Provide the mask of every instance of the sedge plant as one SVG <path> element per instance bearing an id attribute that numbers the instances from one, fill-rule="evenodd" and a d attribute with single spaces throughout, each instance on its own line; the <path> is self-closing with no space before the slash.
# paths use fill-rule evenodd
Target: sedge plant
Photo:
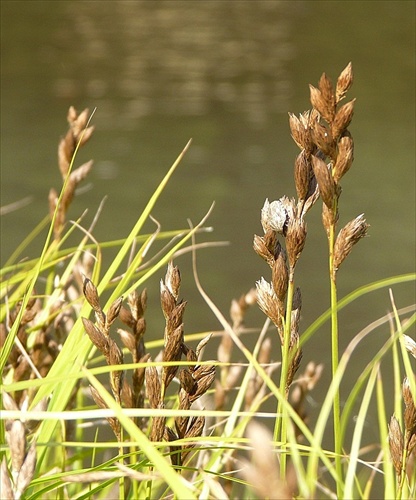
<path id="1" fill-rule="evenodd" d="M 204 225 L 210 212 L 194 227 L 162 232 L 159 222 L 151 235 L 142 231 L 156 203 L 191 143 L 185 147 L 157 187 L 125 239 L 101 242 L 93 235 L 97 218 L 104 216 L 102 205 L 87 227 L 85 213 L 72 222 L 67 218 L 76 189 L 93 167 L 92 160 L 76 167 L 77 154 L 94 136 L 89 111 L 68 110 L 68 131 L 58 145 L 58 164 L 62 177 L 62 189 L 49 191 L 49 219 L 44 219 L 13 253 L 1 270 L 0 296 L 1 442 L 1 489 L 4 499 L 71 498 L 287 498 L 414 498 L 416 493 L 415 453 L 416 439 L 414 305 L 396 308 L 393 288 L 415 281 L 413 273 L 366 284 L 341 299 L 337 294 L 337 271 L 355 244 L 367 233 L 368 225 L 361 214 L 339 230 L 340 181 L 352 165 L 354 144 L 349 128 L 355 100 L 341 104 L 353 82 L 352 67 L 349 63 L 333 85 L 325 73 L 310 91 L 312 109 L 297 116 L 289 114 L 290 132 L 299 150 L 294 166 L 295 197 L 266 201 L 261 211 L 262 236 L 254 236 L 254 249 L 269 265 L 272 278 L 259 280 L 255 287 L 232 301 L 228 320 L 202 286 L 197 273 L 197 235 L 209 229 Z M 330 307 L 306 329 L 301 327 L 302 296 L 296 267 L 305 245 L 308 231 L 306 215 L 320 199 L 329 252 Z M 391 289 L 391 313 L 368 323 L 340 354 L 338 344 L 338 313 L 370 292 Z M 181 298 L 181 272 L 173 262 L 183 252 L 191 252 L 196 287 L 222 328 L 218 331 L 186 333 L 184 314 L 192 305 L 192 298 Z M 331 384 L 323 390 L 321 377 L 327 360 L 320 358 L 303 366 L 302 352 L 327 321 L 331 326 Z M 340 401 L 343 380 L 352 372 L 355 358 L 363 357 L 362 342 L 376 332 L 380 336 L 387 330 L 383 345 L 370 356 L 341 408 Z M 160 311 L 165 328 L 156 339 L 148 339 L 148 315 L 155 313 L 147 298 L 146 283 L 154 274 L 160 274 Z M 367 419 L 374 406 L 377 410 L 378 442 L 369 445 L 364 438 Z M 246 317 L 256 303 L 268 318 L 261 328 L 246 328 Z M 40 257 L 23 259 L 28 244 L 47 228 Z M 313 391 L 325 392 L 317 419 L 311 420 L 310 403 Z M 332 449 L 324 443 L 331 417 L 334 431 Z M 110 247 L 116 256 L 106 265 L 106 250 Z M 68 244 L 77 233 L 81 235 L 78 245 Z M 152 255 L 156 242 L 166 245 Z M 393 398 L 386 381 L 393 380 Z M 355 413 L 354 429 L 349 427 Z"/>

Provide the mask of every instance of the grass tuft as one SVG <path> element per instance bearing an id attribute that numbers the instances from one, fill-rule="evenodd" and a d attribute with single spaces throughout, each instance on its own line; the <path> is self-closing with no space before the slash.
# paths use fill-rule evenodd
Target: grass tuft
<path id="1" fill-rule="evenodd" d="M 93 138 L 92 114 L 70 108 L 67 117 L 69 127 L 58 148 L 58 165 L 62 178 L 61 190 L 50 189 L 49 214 L 17 247 L 0 271 L 1 419 L 1 492 L 4 499 L 71 498 L 303 498 L 416 498 L 416 453 L 415 304 L 396 307 L 393 290 L 402 284 L 415 281 L 415 274 L 396 276 L 362 286 L 345 297 L 338 298 L 338 275 L 355 245 L 370 229 L 362 213 L 339 228 L 342 178 L 353 168 L 354 144 L 350 130 L 356 99 L 343 103 L 354 81 L 351 62 L 333 83 L 325 73 L 310 90 L 311 110 L 289 117 L 290 134 L 299 149 L 293 171 L 296 199 L 285 196 L 264 203 L 260 221 L 264 234 L 254 236 L 253 249 L 267 264 L 271 274 L 232 302 L 228 320 L 199 282 L 196 263 L 197 249 L 211 243 L 196 243 L 195 236 L 209 230 L 205 225 L 213 206 L 195 227 L 164 232 L 158 222 L 152 235 L 143 233 L 143 226 L 190 145 L 190 140 L 156 188 L 128 235 L 123 240 L 100 242 L 94 237 L 95 222 L 102 216 L 100 207 L 90 227 L 84 227 L 83 215 L 70 224 L 67 217 L 78 185 L 90 174 L 93 161 L 77 166 L 77 153 Z M 297 265 L 308 237 L 307 214 L 322 199 L 322 221 L 328 244 L 328 274 L 331 300 L 327 310 L 310 325 L 301 325 L 302 294 L 297 282 Z M 199 292 L 223 328 L 220 332 L 187 333 L 183 317 L 193 300 L 181 297 L 181 275 L 174 258 L 185 252 L 192 252 L 194 278 Z M 356 334 L 343 352 L 339 352 L 339 311 L 377 289 L 391 294 L 391 312 L 381 319 L 368 318 L 368 326 Z M 317 359 L 304 366 L 301 356 L 326 322 L 331 324 L 331 382 L 326 388 L 321 378 L 327 359 Z M 160 283 L 160 301 L 166 327 L 158 339 L 147 338 L 148 315 L 154 313 L 148 305 L 146 281 L 161 270 L 165 273 Z M 254 348 L 247 349 L 246 313 L 257 305 L 267 317 L 257 332 Z M 40 237 L 46 226 L 48 230 L 40 256 L 22 259 L 30 242 Z M 380 337 L 389 329 L 380 348 L 368 356 L 362 342 L 375 333 Z M 315 418 L 309 401 L 318 390 L 324 398 Z M 368 361 L 357 377 L 353 368 L 356 358 Z M 366 435 L 369 420 L 374 424 L 373 441 Z M 216 351 L 216 359 L 205 359 L 206 348 Z M 156 240 L 167 243 L 160 252 L 153 251 Z M 115 258 L 106 262 L 106 248 L 115 250 Z M 81 235 L 76 247 L 67 244 L 76 234 Z"/>

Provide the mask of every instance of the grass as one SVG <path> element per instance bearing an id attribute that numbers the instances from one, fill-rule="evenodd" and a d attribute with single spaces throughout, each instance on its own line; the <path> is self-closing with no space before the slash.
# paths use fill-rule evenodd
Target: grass
<path id="1" fill-rule="evenodd" d="M 414 303 L 397 309 L 392 289 L 404 283 L 415 281 L 415 274 L 396 276 L 363 286 L 342 299 L 337 294 L 338 270 L 358 242 L 370 229 L 362 214 L 338 229 L 341 195 L 340 180 L 352 168 L 354 143 L 349 129 L 356 100 L 341 104 L 353 82 L 352 65 L 346 66 L 334 85 L 324 73 L 317 88 L 310 86 L 312 109 L 298 116 L 289 114 L 290 133 L 300 150 L 293 169 L 297 199 L 284 196 L 263 206 L 261 219 L 264 235 L 254 237 L 254 250 L 270 267 L 270 281 L 262 278 L 253 289 L 231 302 L 231 320 L 227 319 L 204 290 L 197 275 L 196 258 L 198 248 L 208 243 L 196 243 L 196 237 L 211 229 L 205 225 L 210 212 L 194 227 L 165 232 L 156 221 L 153 234 L 142 234 L 146 220 L 189 147 L 188 143 L 161 181 L 129 234 L 122 240 L 98 243 L 93 235 L 100 208 L 90 227 L 83 226 L 83 216 L 71 224 L 66 217 L 77 187 L 93 167 L 92 161 L 75 168 L 77 153 L 93 137 L 92 114 L 70 108 L 68 115 L 69 130 L 58 146 L 58 164 L 63 179 L 60 191 L 50 189 L 50 214 L 15 250 L 1 271 L 0 362 L 2 377 L 0 428 L 2 499 L 71 498 L 289 498 L 414 498 L 416 494 L 415 452 L 416 442 Z M 308 326 L 301 325 L 302 292 L 296 284 L 296 270 L 308 233 L 306 215 L 322 200 L 322 219 L 328 242 L 328 273 L 331 300 L 327 311 Z M 180 297 L 181 276 L 172 259 L 184 251 L 192 252 L 195 282 L 200 293 L 224 329 L 220 332 L 196 334 L 184 332 L 183 313 L 191 305 Z M 339 310 L 381 288 L 391 295 L 391 312 L 358 332 L 343 352 L 338 352 Z M 166 328 L 160 339 L 146 340 L 147 306 L 146 280 L 156 273 L 166 273 L 160 285 L 161 306 Z M 321 380 L 324 359 L 302 365 L 302 353 L 327 321 L 331 326 L 332 382 L 325 388 Z M 368 357 L 367 365 L 351 383 L 355 358 L 363 356 L 363 340 L 381 329 L 390 328 L 383 345 Z M 246 348 L 244 320 L 247 310 L 257 305 L 267 315 L 253 349 Z M 39 257 L 22 260 L 28 243 L 40 236 L 44 227 L 49 228 Z M 309 393 L 320 390 L 326 396 L 315 420 L 310 417 Z M 376 409 L 378 421 L 375 427 L 379 439 L 369 443 L 366 434 L 367 417 Z M 216 359 L 205 359 L 206 346 L 216 347 Z M 116 257 L 107 264 L 104 250 L 110 246 Z M 76 234 L 81 234 L 77 247 L 68 244 Z M 153 250 L 156 241 L 166 243 L 158 253 Z M 348 395 L 344 388 L 347 377 L 351 388 Z"/>

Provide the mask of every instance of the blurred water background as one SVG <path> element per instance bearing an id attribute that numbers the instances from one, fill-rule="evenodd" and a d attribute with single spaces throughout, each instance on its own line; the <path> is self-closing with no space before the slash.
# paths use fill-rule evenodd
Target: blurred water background
<path id="1" fill-rule="evenodd" d="M 91 175 L 71 208 L 70 216 L 75 219 L 88 207 L 87 227 L 104 196 L 109 195 L 94 234 L 100 242 L 127 236 L 155 188 L 188 140 L 193 137 L 192 146 L 152 213 L 165 230 L 187 227 L 187 218 L 197 224 L 215 200 L 215 209 L 208 222 L 215 232 L 199 237 L 199 241 L 229 241 L 229 246 L 202 250 L 198 255 L 198 268 L 203 287 L 226 316 L 232 299 L 249 290 L 261 276 L 270 277 L 268 266 L 252 251 L 253 234 L 261 234 L 260 210 L 265 200 L 294 195 L 293 162 L 298 150 L 290 137 L 287 113 L 309 110 L 309 83 L 316 85 L 324 70 L 334 80 L 350 60 L 356 77 L 348 98 L 357 97 L 351 131 L 355 141 L 355 162 L 341 184 L 340 226 L 364 211 L 370 225 L 370 236 L 359 243 L 339 272 L 339 297 L 369 282 L 415 270 L 415 3 L 406 1 L 170 1 L 1 1 L 1 205 L 29 198 L 31 203 L 1 217 L 1 258 L 3 262 L 47 212 L 48 189 L 61 186 L 56 157 L 58 140 L 65 132 L 68 106 L 97 108 L 93 120 L 97 130 L 75 164 L 92 158 L 95 162 Z M 309 237 L 296 274 L 303 297 L 303 329 L 328 308 L 327 243 L 320 219 L 320 201 L 308 215 Z M 387 289 L 361 298 L 340 314 L 342 350 L 356 333 L 391 309 Z M 189 254 L 177 259 L 183 278 L 182 295 L 187 301 L 185 333 L 216 330 L 221 326 L 200 297 L 193 281 Z M 163 336 L 163 318 L 158 305 L 158 283 L 164 271 L 149 280 L 148 339 Z M 304 349 L 304 360 L 324 361 L 328 378 L 330 370 L 329 328 L 325 326 Z M 387 325 L 376 331 L 362 346 L 355 362 L 357 374 L 390 334 Z M 414 283 L 393 289 L 398 308 L 415 303 Z M 265 318 L 255 309 L 248 314 L 247 325 L 259 328 Z M 30 250 L 37 256 L 42 240 Z M 277 338 L 274 358 L 279 359 Z M 256 335 L 244 340 L 252 344 Z M 317 403 L 325 396 L 317 393 Z"/>

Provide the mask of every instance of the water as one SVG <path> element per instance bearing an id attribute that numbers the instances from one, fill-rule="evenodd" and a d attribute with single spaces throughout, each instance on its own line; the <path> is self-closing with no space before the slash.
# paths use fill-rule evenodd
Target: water
<path id="1" fill-rule="evenodd" d="M 166 230 L 187 226 L 188 217 L 196 224 L 215 200 L 215 209 L 209 220 L 215 231 L 199 240 L 230 241 L 229 247 L 202 250 L 197 258 L 202 285 L 226 315 L 231 299 L 247 291 L 261 276 L 270 277 L 268 268 L 251 249 L 253 233 L 261 234 L 260 210 L 266 197 L 273 199 L 294 194 L 292 171 L 297 148 L 290 139 L 287 111 L 300 112 L 309 108 L 308 83 L 316 84 L 323 70 L 334 79 L 351 59 L 356 79 L 348 97 L 357 97 L 356 110 L 351 129 L 355 142 L 355 162 L 342 183 L 341 225 L 364 211 L 371 226 L 369 236 L 357 246 L 340 271 L 339 291 L 341 297 L 365 283 L 415 270 L 415 15 L 412 1 L 359 2 L 259 1 L 62 2 L 2 1 L 1 205 L 30 197 L 30 204 L 2 217 L 1 259 L 2 263 L 47 211 L 48 188 L 61 186 L 55 154 L 59 137 L 65 133 L 68 106 L 97 108 L 93 120 L 97 130 L 76 164 L 93 157 L 95 165 L 86 190 L 75 201 L 70 214 L 75 219 L 87 206 L 90 210 L 87 220 L 91 220 L 104 194 L 109 196 L 94 235 L 101 241 L 127 236 L 151 194 L 190 137 L 193 145 L 152 213 Z M 328 286 L 325 271 L 327 258 L 326 245 L 318 204 L 308 217 L 309 237 L 298 268 L 297 282 L 303 293 L 303 323 L 305 327 L 328 307 Z M 387 289 L 360 300 L 341 315 L 341 349 L 359 330 L 391 309 Z M 189 301 L 185 327 L 187 333 L 220 328 L 194 286 L 189 255 L 176 260 L 183 274 L 182 296 Z M 149 336 L 162 336 L 162 319 L 157 296 L 159 273 L 150 283 Z M 305 358 L 325 362 L 329 374 L 329 344 L 327 327 L 305 347 Z M 357 355 L 357 374 L 390 334 L 386 326 L 373 335 L 369 349 Z M 415 302 L 413 283 L 394 288 L 398 308 Z M 258 311 L 250 311 L 247 324 L 258 327 L 264 319 Z"/>

